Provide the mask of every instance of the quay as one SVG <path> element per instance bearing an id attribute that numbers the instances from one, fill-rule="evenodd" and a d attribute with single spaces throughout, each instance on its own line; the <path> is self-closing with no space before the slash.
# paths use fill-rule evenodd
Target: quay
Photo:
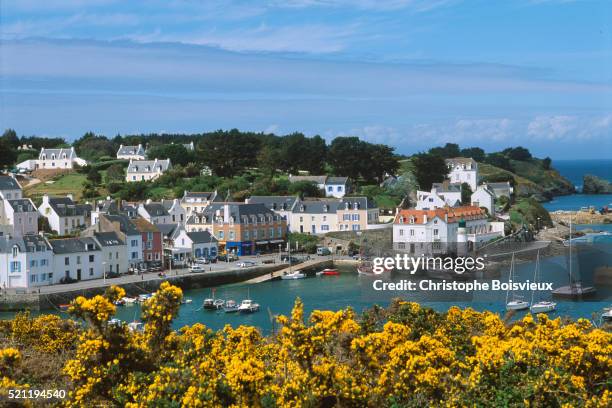
<path id="1" fill-rule="evenodd" d="M 321 256 L 311 259 L 309 259 L 304 262 L 273 271 L 268 274 L 258 276 L 245 281 L 245 283 L 252 284 L 259 283 L 276 279 L 280 279 L 284 274 L 292 272 L 301 271 L 306 273 L 332 267 L 337 264 L 344 265 L 356 265 L 357 261 L 344 257 Z"/>

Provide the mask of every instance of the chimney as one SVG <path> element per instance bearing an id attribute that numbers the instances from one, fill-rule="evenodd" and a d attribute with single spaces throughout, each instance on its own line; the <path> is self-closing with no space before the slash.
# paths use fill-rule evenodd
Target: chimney
<path id="1" fill-rule="evenodd" d="M 146 200 L 146 204 L 151 204 L 152 200 L 150 198 Z"/>
<path id="2" fill-rule="evenodd" d="M 229 204 L 224 204 L 224 213 L 223 218 L 224 216 L 224 221 L 225 223 L 229 222 L 230 214 L 230 208 Z"/>
<path id="3" fill-rule="evenodd" d="M 428 221 L 428 217 L 427 213 L 424 213 L 423 220 L 424 220 L 424 224 L 426 224 Z"/>
<path id="4" fill-rule="evenodd" d="M 67 194 L 66 197 L 73 201 L 73 195 L 71 194 Z"/>

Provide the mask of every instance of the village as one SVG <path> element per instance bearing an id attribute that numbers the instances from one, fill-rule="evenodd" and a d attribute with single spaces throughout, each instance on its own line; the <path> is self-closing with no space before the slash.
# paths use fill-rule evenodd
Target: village
<path id="1" fill-rule="evenodd" d="M 290 183 L 310 183 L 320 191 L 320 197 L 297 195 L 253 195 L 236 202 L 229 194 L 218 191 L 184 191 L 181 198 L 154 200 L 128 201 L 108 196 L 103 199 L 78 201 L 70 194 L 63 196 L 43 195 L 38 206 L 26 196 L 15 174 L 0 175 L 0 286 L 4 289 L 34 289 L 43 286 L 111 278 L 126 274 L 153 272 L 163 273 L 169 269 L 205 270 L 202 265 L 222 261 L 235 261 L 244 256 L 278 255 L 281 263 L 283 252 L 291 249 L 287 238 L 291 234 L 312 236 L 321 248 L 323 237 L 332 232 L 344 232 L 356 237 L 365 231 L 384 230 L 391 234 L 394 251 L 416 255 L 427 253 L 455 253 L 457 242 L 465 241 L 472 247 L 504 237 L 508 215 L 500 211 L 499 201 L 509 201 L 514 191 L 510 182 L 480 182 L 478 164 L 473 158 L 458 157 L 445 160 L 448 171 L 447 180 L 433 184 L 428 191 L 416 190 L 414 202 L 407 206 L 405 200 L 392 211 L 383 211 L 370 197 L 353 195 L 351 179 L 345 176 L 289 174 Z M 129 146 L 121 145 L 116 154 L 116 159 L 128 161 L 125 173 L 125 183 L 154 181 L 173 168 L 170 159 L 148 160 L 143 145 Z M 42 148 L 37 158 L 17 164 L 18 173 L 27 173 L 41 169 L 59 169 L 68 171 L 87 164 L 73 148 L 48 149 Z M 347 253 L 347 248 L 330 248 L 318 253 Z M 458 236 L 459 226 L 464 226 L 465 236 Z M 255 266 L 256 262 L 244 262 L 241 267 Z M 187 150 L 195 149 L 192 142 L 183 146 Z M 466 203 L 465 188 L 471 190 Z M 47 232 L 40 230 L 39 225 L 46 225 Z M 396 176 L 387 175 L 387 180 Z"/>

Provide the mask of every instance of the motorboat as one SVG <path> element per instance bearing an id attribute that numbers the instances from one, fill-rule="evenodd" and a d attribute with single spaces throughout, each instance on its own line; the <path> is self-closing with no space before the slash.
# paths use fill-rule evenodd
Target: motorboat
<path id="1" fill-rule="evenodd" d="M 241 313 L 251 313 L 255 312 L 259 310 L 259 304 L 255 303 L 251 300 L 250 299 L 247 299 L 243 300 L 237 310 Z"/>
<path id="2" fill-rule="evenodd" d="M 142 303 L 146 301 L 152 297 L 154 295 L 150 294 L 142 294 L 138 296 L 138 302 Z"/>
<path id="3" fill-rule="evenodd" d="M 604 311 L 601 315 L 601 319 L 605 321 L 612 321 L 612 308 L 606 308 L 608 309 L 604 309 Z"/>
<path id="4" fill-rule="evenodd" d="M 119 319 L 115 318 L 113 318 L 108 321 L 108 325 L 113 326 L 121 326 L 123 322 Z"/>
<path id="5" fill-rule="evenodd" d="M 239 305 L 233 300 L 227 300 L 225 303 L 224 309 L 225 313 L 231 313 L 238 312 L 239 310 L 240 305 Z"/>
<path id="6" fill-rule="evenodd" d="M 556 310 L 556 307 L 557 303 L 550 301 L 541 301 L 531 305 L 530 310 L 533 313 L 547 313 Z"/>
<path id="7" fill-rule="evenodd" d="M 214 308 L 218 310 L 219 309 L 223 308 L 224 304 L 225 304 L 225 300 L 221 299 L 215 299 L 213 303 Z"/>
<path id="8" fill-rule="evenodd" d="M 215 299 L 213 298 L 205 298 L 203 302 L 203 308 L 208 310 L 212 310 L 216 309 L 215 304 L 214 306 Z"/>
<path id="9" fill-rule="evenodd" d="M 511 285 L 514 280 L 515 276 L 515 271 L 514 254 L 513 252 L 510 266 L 508 282 L 509 284 L 509 288 L 506 295 L 506 310 L 512 310 L 517 311 L 524 310 L 529 308 L 529 302 L 521 299 L 523 298 L 515 294 L 515 292 L 510 290 Z"/>
<path id="10" fill-rule="evenodd" d="M 289 280 L 302 279 L 306 278 L 306 274 L 301 272 L 302 271 L 296 271 L 294 272 L 288 273 L 281 276 L 281 279 L 285 280 Z"/>
<path id="11" fill-rule="evenodd" d="M 193 302 L 194 301 L 190 298 L 184 298 L 181 300 L 181 304 L 189 304 Z"/>
<path id="12" fill-rule="evenodd" d="M 335 269 L 331 269 L 327 268 L 323 270 L 316 273 L 317 276 L 338 276 L 340 273 Z"/>

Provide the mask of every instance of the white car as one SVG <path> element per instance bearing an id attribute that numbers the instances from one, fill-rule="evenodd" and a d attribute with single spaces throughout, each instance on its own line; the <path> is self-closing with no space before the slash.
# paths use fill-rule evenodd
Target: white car
<path id="1" fill-rule="evenodd" d="M 247 261 L 242 261 L 238 263 L 237 264 L 238 267 L 242 268 L 246 268 L 256 266 L 256 263 L 251 261 L 245 260 Z"/>
<path id="2" fill-rule="evenodd" d="M 203 265 L 197 263 L 190 266 L 190 272 L 205 272 L 206 270 Z"/>

